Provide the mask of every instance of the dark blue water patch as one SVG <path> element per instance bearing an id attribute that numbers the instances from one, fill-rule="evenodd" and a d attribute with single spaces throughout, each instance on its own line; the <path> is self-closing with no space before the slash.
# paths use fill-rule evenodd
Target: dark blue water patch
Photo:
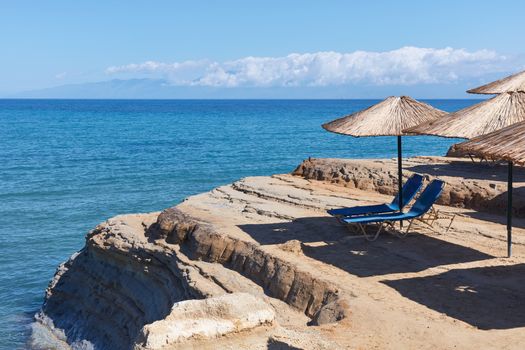
<path id="1" fill-rule="evenodd" d="M 304 159 L 310 157 L 377 158 L 397 156 L 396 141 L 393 137 L 355 138 L 329 133 L 321 129 L 321 124 L 370 106 L 378 100 L 157 100 L 151 101 L 129 100 L 0 100 L 0 245 L 0 349 L 23 348 L 31 316 L 41 305 L 45 289 L 57 265 L 83 246 L 85 234 L 98 223 L 116 214 L 155 211 L 174 205 L 186 197 L 247 176 L 290 172 Z M 406 137 L 404 143 L 404 155 L 442 155 L 455 140 L 427 137 Z M 453 111 L 472 105 L 476 100 L 427 100 L 430 104 L 446 111 Z"/>

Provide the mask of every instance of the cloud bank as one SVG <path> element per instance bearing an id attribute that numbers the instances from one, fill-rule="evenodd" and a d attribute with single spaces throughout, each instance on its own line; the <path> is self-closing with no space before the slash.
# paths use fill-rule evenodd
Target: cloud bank
<path id="1" fill-rule="evenodd" d="M 187 61 L 170 63 L 151 61 L 142 63 L 108 67 L 105 73 L 109 75 L 138 78 L 143 77 L 165 78 L 170 84 L 177 86 L 237 87 L 320 87 L 362 84 L 376 86 L 454 83 L 458 81 L 482 76 L 486 74 L 509 70 L 509 58 L 490 50 L 481 50 L 470 52 L 464 49 L 445 48 L 441 49 L 410 47 L 404 47 L 396 50 L 381 52 L 357 51 L 349 53 L 329 52 L 322 52 L 298 54 L 294 53 L 280 57 L 246 57 L 235 60 L 220 62 L 205 60 Z"/>

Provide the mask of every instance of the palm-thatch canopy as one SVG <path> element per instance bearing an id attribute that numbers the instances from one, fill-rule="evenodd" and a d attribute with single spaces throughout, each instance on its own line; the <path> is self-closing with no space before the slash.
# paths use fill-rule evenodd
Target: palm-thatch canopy
<path id="1" fill-rule="evenodd" d="M 478 136 L 487 134 L 518 122 L 525 121 L 525 92 L 506 92 L 487 100 L 443 117 L 438 120 L 434 120 L 406 130 L 405 132 L 427 135 L 431 135 L 455 138 L 465 138 L 469 139 Z"/>
<path id="2" fill-rule="evenodd" d="M 520 122 L 494 132 L 474 138 L 468 141 L 457 144 L 456 146 L 459 151 L 485 158 L 496 160 L 504 160 L 513 162 L 518 164 L 525 165 L 525 122 Z"/>
<path id="3" fill-rule="evenodd" d="M 498 94 L 506 92 L 515 91 L 525 91 L 525 70 L 516 74 L 510 76 L 490 83 L 467 91 L 468 93 L 479 94 Z"/>
<path id="4" fill-rule="evenodd" d="M 391 96 L 381 102 L 370 107 L 362 111 L 343 117 L 322 125 L 324 129 L 336 133 L 358 137 L 367 136 L 397 136 L 398 160 L 398 201 L 401 211 L 403 206 L 403 193 L 402 188 L 403 184 L 402 165 L 402 135 L 412 135 L 403 132 L 404 129 L 442 117 L 447 113 L 437 109 L 427 104 L 419 102 L 407 96 L 395 97 Z"/>
<path id="5" fill-rule="evenodd" d="M 415 100 L 407 96 L 396 97 L 391 96 L 381 102 L 366 109 L 322 125 L 323 129 L 336 133 L 358 137 L 367 136 L 394 136 L 411 135 L 403 132 L 404 129 L 439 118 L 447 113 L 426 104 Z"/>
<path id="6" fill-rule="evenodd" d="M 520 122 L 485 135 L 479 136 L 468 141 L 455 145 L 459 151 L 485 158 L 496 160 L 504 160 L 508 161 L 507 207 L 507 254 L 509 258 L 512 253 L 512 241 L 513 191 L 513 168 L 514 164 L 525 165 L 525 122 Z"/>

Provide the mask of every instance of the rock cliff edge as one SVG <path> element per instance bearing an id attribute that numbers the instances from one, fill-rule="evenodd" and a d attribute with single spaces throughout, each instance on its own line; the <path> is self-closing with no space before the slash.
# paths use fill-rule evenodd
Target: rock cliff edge
<path id="1" fill-rule="evenodd" d="M 459 214 L 449 233 L 416 232 L 403 239 L 385 235 L 373 244 L 355 236 L 325 213 L 328 208 L 389 201 L 396 186 L 396 163 L 392 160 L 307 159 L 291 174 L 247 178 L 189 198 L 178 205 L 158 213 L 133 214 L 114 217 L 99 225 L 87 235 L 85 247 L 60 266 L 46 291 L 44 304 L 33 326 L 31 346 L 36 349 L 250 349 L 430 348 L 472 348 L 492 345 L 511 349 L 514 342 L 523 338 L 522 306 L 523 285 L 508 279 L 501 281 L 489 270 L 495 266 L 509 267 L 525 263 L 524 239 L 517 233 L 515 258 L 505 260 L 505 234 L 500 214 L 505 205 L 505 168 L 471 163 L 458 159 L 420 157 L 405 160 L 405 175 L 415 172 L 424 174 L 427 180 L 437 176 L 447 181 L 447 189 L 440 202 L 441 208 Z M 467 286 L 486 287 L 481 299 L 448 298 L 444 290 L 441 300 L 426 301 L 435 298 L 432 279 L 442 275 L 441 285 L 463 284 Z M 511 301 L 502 326 L 494 321 L 502 306 L 488 306 L 484 303 L 501 295 L 496 283 L 504 284 Z M 514 210 L 518 217 L 525 217 L 525 203 L 517 198 Z M 457 313 L 453 303 L 478 311 Z M 409 288 L 411 280 L 420 278 L 417 288 Z M 518 170 L 516 177 L 518 186 L 525 179 Z M 449 224 L 437 222 L 438 232 Z"/>

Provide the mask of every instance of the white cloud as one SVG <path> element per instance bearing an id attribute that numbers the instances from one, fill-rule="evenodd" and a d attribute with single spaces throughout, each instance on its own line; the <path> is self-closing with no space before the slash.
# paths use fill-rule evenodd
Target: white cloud
<path id="1" fill-rule="evenodd" d="M 60 73 L 59 73 L 55 75 L 55 79 L 59 79 L 60 80 L 64 79 L 67 75 L 67 72 L 62 72 Z"/>
<path id="2" fill-rule="evenodd" d="M 445 48 L 441 49 L 409 47 L 404 47 L 393 51 L 379 52 L 357 51 L 350 53 L 322 52 L 299 54 L 295 53 L 280 57 L 246 57 L 231 61 L 219 62 L 204 60 L 168 63 L 149 61 L 142 63 L 108 67 L 105 73 L 139 77 L 149 76 L 166 78 L 172 85 L 227 87 L 252 86 L 262 87 L 275 86 L 330 86 L 356 84 L 379 85 L 404 85 L 444 83 L 481 76 L 485 74 L 508 70 L 508 58 L 493 51 L 483 50 L 470 52 L 464 49 Z"/>

